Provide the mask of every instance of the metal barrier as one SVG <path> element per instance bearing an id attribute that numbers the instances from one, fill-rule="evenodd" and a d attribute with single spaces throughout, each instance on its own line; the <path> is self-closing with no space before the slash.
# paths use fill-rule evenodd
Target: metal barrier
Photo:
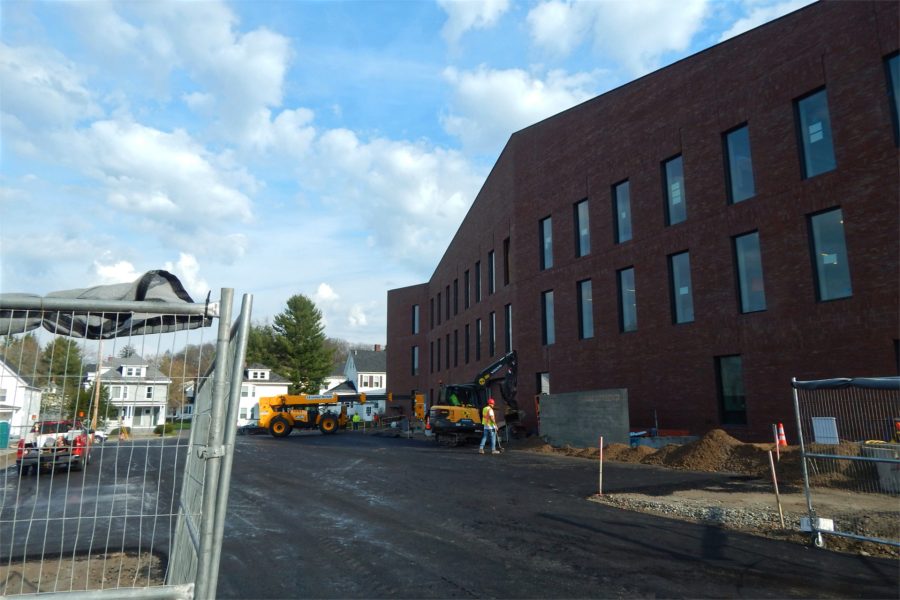
<path id="1" fill-rule="evenodd" d="M 66 454 L 50 447 L 46 439 L 55 438 L 60 448 L 91 433 L 91 423 L 98 422 L 93 442 L 74 465 L 41 462 L 27 469 L 25 448 L 0 449 L 0 596 L 37 594 L 67 597 L 214 598 L 230 478 L 236 419 L 252 299 L 245 294 L 239 317 L 232 323 L 233 290 L 224 288 L 218 303 L 72 299 L 0 296 L 0 365 L 24 382 L 20 387 L 41 390 L 40 408 L 12 433 L 15 447 L 41 441 L 32 455 L 64 462 Z M 176 429 L 167 433 L 164 423 L 169 412 L 181 416 Z M 20 335 L 23 323 L 42 323 L 45 330 Z M 208 341 L 208 327 L 218 317 L 216 339 Z M 32 424 L 45 423 L 36 429 L 54 431 L 52 436 L 38 434 Z"/>
<path id="2" fill-rule="evenodd" d="M 900 546 L 900 527 L 893 526 L 880 529 L 894 532 L 881 537 L 866 534 L 852 523 L 836 523 L 825 515 L 818 515 L 814 505 L 817 497 L 829 489 L 849 490 L 860 494 L 884 496 L 887 500 L 881 510 L 874 510 L 867 517 L 896 525 L 900 524 L 900 432 L 900 377 L 833 379 L 811 381 L 792 380 L 795 414 L 801 451 L 801 459 L 808 512 L 808 522 L 802 522 L 802 529 L 809 532 L 817 546 L 824 546 L 826 535 Z"/>

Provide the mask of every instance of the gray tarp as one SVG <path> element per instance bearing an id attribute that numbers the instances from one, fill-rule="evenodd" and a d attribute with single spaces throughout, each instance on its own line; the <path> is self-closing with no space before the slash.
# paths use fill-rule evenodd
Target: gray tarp
<path id="1" fill-rule="evenodd" d="M 900 390 L 900 377 L 875 377 L 873 378 L 838 378 L 808 381 L 794 381 L 792 384 L 794 388 L 808 390 L 837 389 L 852 387 L 871 389 L 887 389 Z"/>
<path id="2" fill-rule="evenodd" d="M 133 282 L 54 292 L 43 297 L 29 294 L 12 293 L 0 294 L 0 335 L 23 333 L 41 327 L 55 334 L 90 339 L 107 339 L 123 336 L 162 333 L 208 326 L 213 322 L 205 304 L 195 304 L 178 279 L 168 271 L 154 270 L 147 272 Z M 57 304 L 65 304 L 65 308 L 58 308 Z"/>

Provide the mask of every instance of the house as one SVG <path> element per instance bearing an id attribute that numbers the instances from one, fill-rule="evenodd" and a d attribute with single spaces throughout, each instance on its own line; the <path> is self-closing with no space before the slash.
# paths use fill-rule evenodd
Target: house
<path id="1" fill-rule="evenodd" d="M 271 368 L 261 364 L 256 363 L 248 366 L 244 369 L 239 412 L 237 425 L 242 425 L 259 418 L 259 398 L 287 394 L 290 381 L 278 374 L 273 372 Z"/>
<path id="2" fill-rule="evenodd" d="M 376 414 L 384 414 L 386 407 L 387 364 L 386 353 L 381 346 L 376 344 L 373 350 L 362 350 L 358 349 L 350 350 L 344 369 L 346 380 L 345 384 L 348 390 L 353 390 L 352 394 L 365 392 L 367 399 L 365 404 L 351 403 L 348 407 L 348 415 L 359 413 L 365 421 L 371 421 Z"/>
<path id="3" fill-rule="evenodd" d="M 336 361 L 332 366 L 331 372 L 325 379 L 320 387 L 319 393 L 324 394 L 343 383 L 348 379 L 344 371 L 346 365 L 346 361 Z"/>
<path id="4" fill-rule="evenodd" d="M 22 435 L 38 417 L 40 413 L 42 396 L 41 390 L 33 384 L 31 380 L 18 374 L 12 366 L 0 358 L 0 438 L 4 437 L 3 430 L 8 427 L 7 433 L 11 439 L 16 439 Z"/>
<path id="5" fill-rule="evenodd" d="M 111 408 L 110 414 L 106 415 L 107 423 L 126 426 L 134 430 L 151 430 L 157 426 L 165 423 L 169 388 L 172 381 L 148 361 L 136 354 L 126 358 L 109 357 L 99 365 L 85 365 L 86 378 L 85 387 L 91 386 L 95 378 L 99 378 L 101 386 L 107 390 Z"/>

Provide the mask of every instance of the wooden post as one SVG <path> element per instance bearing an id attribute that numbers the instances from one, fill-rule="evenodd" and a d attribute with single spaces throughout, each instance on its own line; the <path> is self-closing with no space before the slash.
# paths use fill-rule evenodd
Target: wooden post
<path id="1" fill-rule="evenodd" d="M 603 438 L 604 437 L 600 436 L 599 441 L 599 468 L 598 491 L 598 495 L 602 497 L 602 487 L 603 465 Z"/>
<path id="2" fill-rule="evenodd" d="M 772 453 L 772 451 L 768 451 L 768 455 L 770 467 L 778 509 L 782 529 L 786 528 L 785 527 L 783 512 L 780 497 L 774 463 Z"/>

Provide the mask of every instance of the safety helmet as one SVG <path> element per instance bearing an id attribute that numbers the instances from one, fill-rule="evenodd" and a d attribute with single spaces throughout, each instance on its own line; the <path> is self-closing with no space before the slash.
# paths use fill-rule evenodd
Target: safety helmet
<path id="1" fill-rule="evenodd" d="M 495 403 L 494 399 L 493 398 L 489 398 L 488 400 L 488 404 L 490 405 L 494 405 Z"/>

